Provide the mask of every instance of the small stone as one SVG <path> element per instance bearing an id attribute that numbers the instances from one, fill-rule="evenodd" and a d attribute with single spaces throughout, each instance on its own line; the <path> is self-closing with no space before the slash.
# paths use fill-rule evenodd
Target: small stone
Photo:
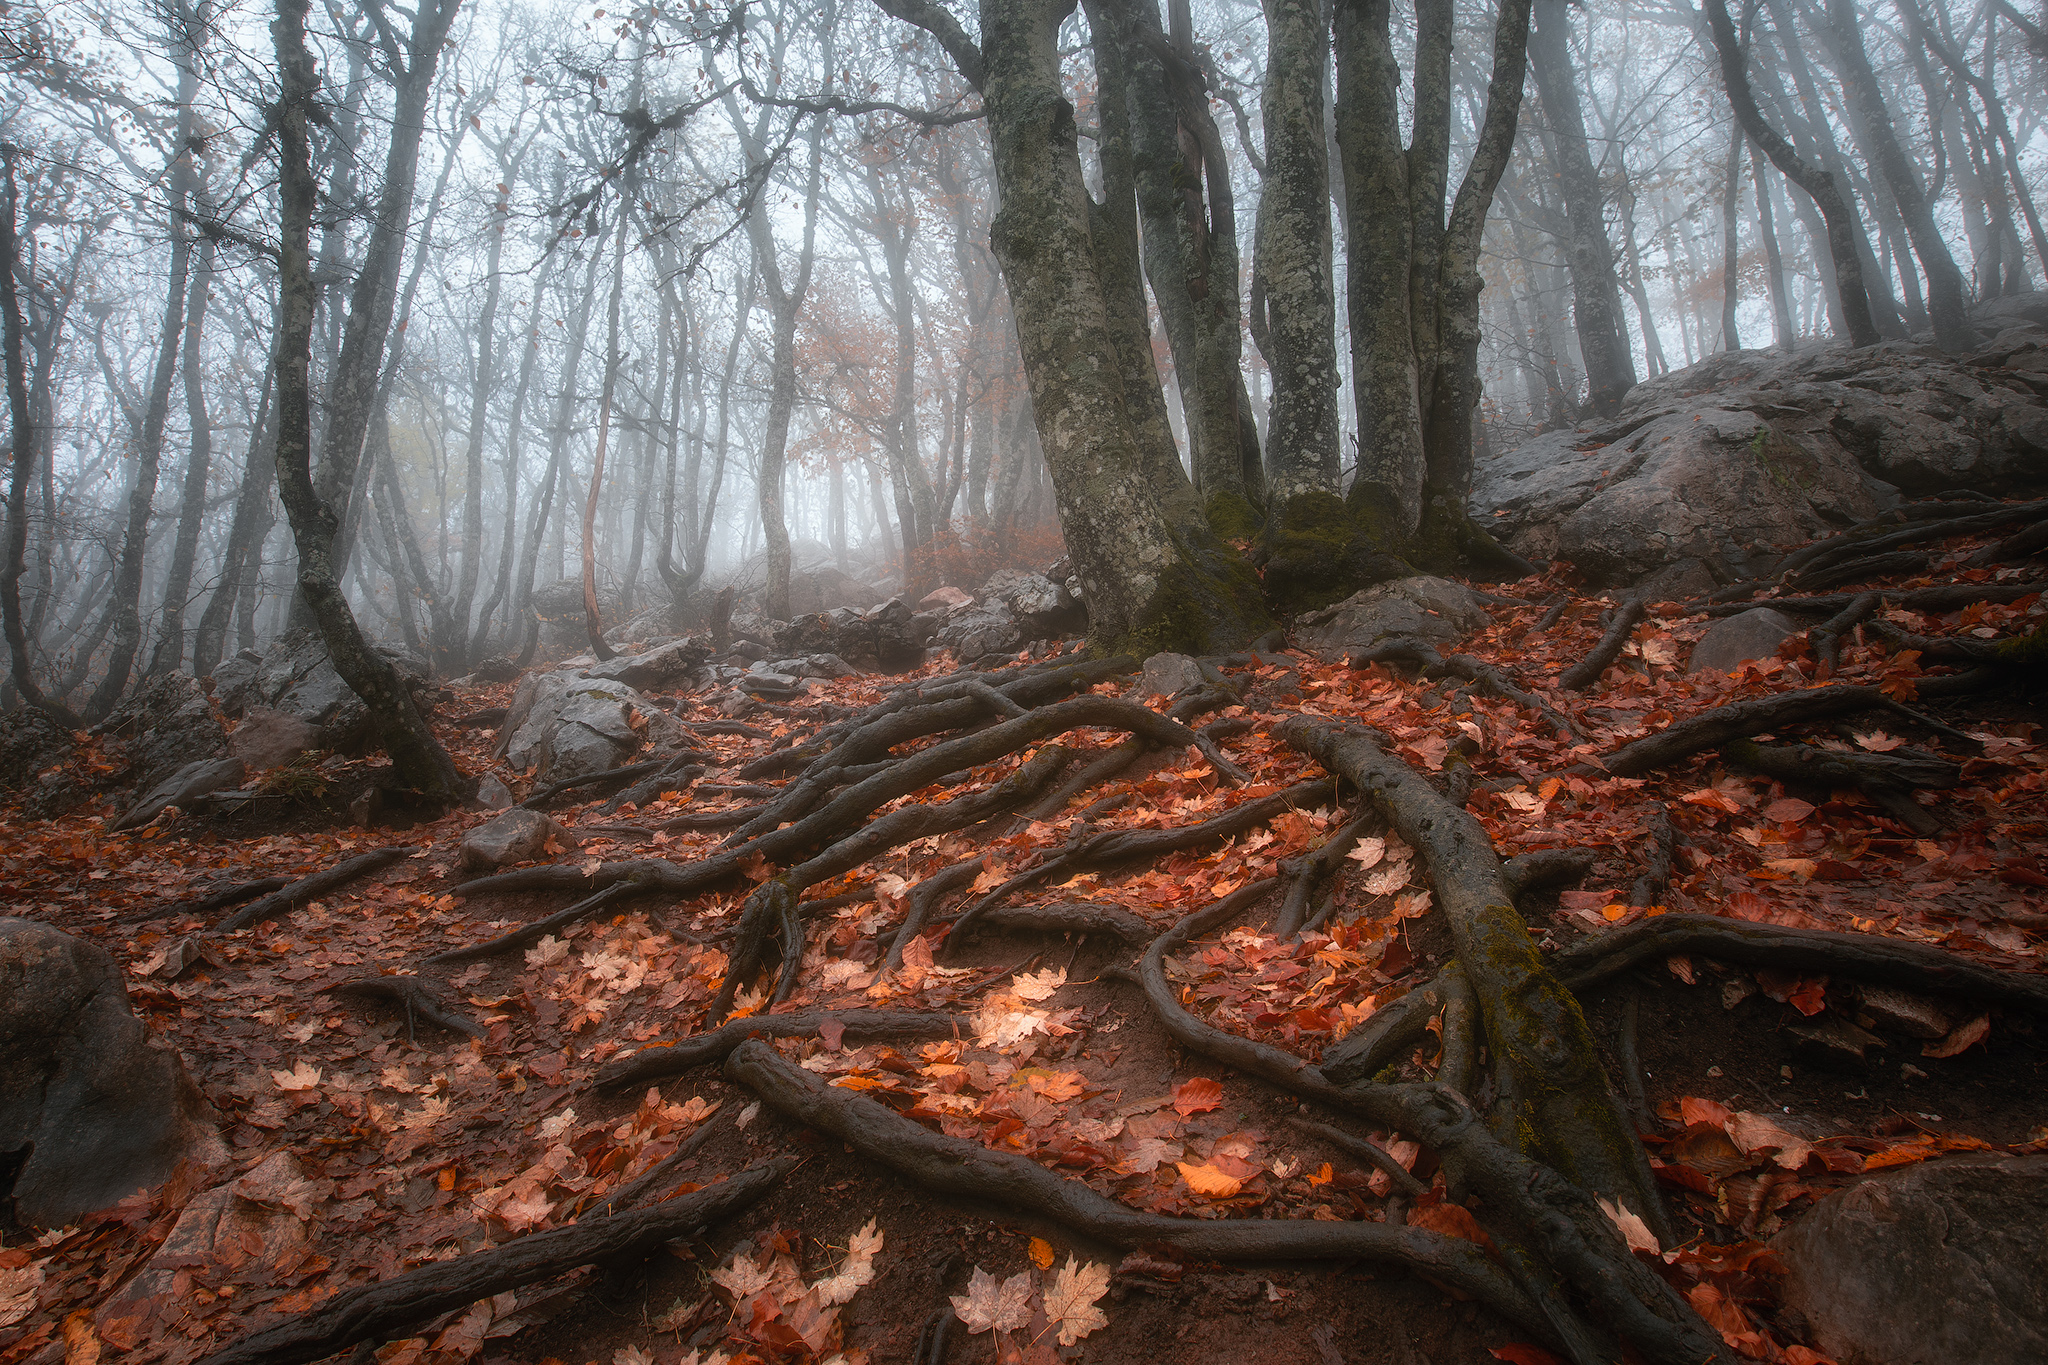
<path id="1" fill-rule="evenodd" d="M 1723 1069 L 1718 1066 L 1709 1067 L 1706 1074 L 1711 1078 L 1720 1079 L 1724 1074 Z"/>
<path id="2" fill-rule="evenodd" d="M 535 811 L 512 809 L 473 829 L 464 837 L 458 856 L 459 863 L 465 870 L 486 871 L 509 863 L 533 860 L 547 856 L 546 846 L 551 838 L 563 849 L 574 847 L 577 841 L 572 833 L 545 814 Z"/>
<path id="3" fill-rule="evenodd" d="M 1922 1040 L 1933 1040 L 1946 1037 L 1955 1026 L 1955 1018 L 1937 1002 L 1929 998 L 1892 987 L 1871 985 L 1862 988 L 1862 1009 L 1872 1018 L 1874 1027 Z"/>
<path id="4" fill-rule="evenodd" d="M 502 810 L 511 807 L 514 803 L 514 795 L 507 785 L 493 773 L 487 773 L 479 782 L 477 800 L 485 809 Z"/>
<path id="5" fill-rule="evenodd" d="M 941 586 L 920 599 L 916 606 L 921 611 L 946 612 L 971 605 L 975 598 L 957 587 Z"/>
<path id="6" fill-rule="evenodd" d="M 1745 661 L 1772 657 L 1787 638 L 1805 628 L 1785 613 L 1769 608 L 1755 608 L 1723 619 L 1710 628 L 1694 646 L 1689 660 L 1688 671 L 1694 673 L 1710 670 L 1726 673 L 1736 672 Z"/>
<path id="7" fill-rule="evenodd" d="M 373 787 L 361 793 L 350 802 L 349 811 L 351 821 L 357 828 L 368 828 L 372 819 L 381 808 L 382 794 L 379 789 Z"/>
<path id="8" fill-rule="evenodd" d="M 1151 656 L 1145 660 L 1138 688 L 1141 696 L 1171 696 L 1202 686 L 1205 680 L 1200 664 L 1192 657 L 1176 653 L 1162 652 Z"/>
<path id="9" fill-rule="evenodd" d="M 1722 984 L 1721 998 L 1724 1009 L 1733 1009 L 1752 996 L 1758 993 L 1759 988 L 1750 976 L 1744 975 L 1730 979 Z"/>

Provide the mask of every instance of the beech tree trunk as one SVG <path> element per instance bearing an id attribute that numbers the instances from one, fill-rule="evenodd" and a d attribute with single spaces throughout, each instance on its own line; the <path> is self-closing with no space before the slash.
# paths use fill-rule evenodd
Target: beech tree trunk
<path id="1" fill-rule="evenodd" d="M 1565 204 L 1567 229 L 1566 241 L 1573 287 L 1574 321 L 1589 387 L 1588 408 L 1593 414 L 1611 413 L 1637 379 L 1623 317 L 1613 251 L 1605 231 L 1603 194 L 1591 154 L 1569 46 L 1569 9 L 1565 0 L 1536 0 L 1527 51 L 1545 120 L 1554 134 L 1550 144 L 1557 157 L 1556 169 Z"/>
<path id="2" fill-rule="evenodd" d="M 196 248 L 197 261 L 191 273 L 183 343 L 183 383 L 189 427 L 189 443 L 176 537 L 163 595 L 160 631 L 147 672 L 151 676 L 176 671 L 182 666 L 186 643 L 185 610 L 189 599 L 205 505 L 212 450 L 211 420 L 206 407 L 200 351 L 212 277 L 213 244 L 203 241 Z"/>
<path id="3" fill-rule="evenodd" d="M 1089 603 L 1091 638 L 1098 648 L 1149 653 L 1168 648 L 1203 653 L 1235 648 L 1265 629 L 1269 620 L 1250 568 L 1203 528 L 1178 529 L 1170 519 L 1152 475 L 1169 451 L 1145 450 L 1126 395 L 1125 370 L 1113 326 L 1103 244 L 1114 281 L 1118 261 L 1136 256 L 1136 243 L 1112 229 L 1112 205 L 1096 206 L 1084 185 L 1074 110 L 1064 93 L 1056 38 L 1073 0 L 983 0 L 979 14 L 986 56 L 950 14 L 931 0 L 876 0 L 882 8 L 933 33 L 966 79 L 981 90 L 990 126 L 1000 204 L 990 237 L 1008 287 L 1034 416 L 1067 548 Z"/>
<path id="4" fill-rule="evenodd" d="M 311 465 L 310 345 L 316 297 L 309 247 L 316 188 L 310 165 L 309 129 L 320 85 L 317 65 L 306 44 L 305 21 L 309 0 L 277 0 L 277 21 L 271 26 L 282 84 L 275 115 L 280 161 L 279 318 L 275 365 L 278 413 L 277 478 L 299 557 L 298 588 L 338 674 L 365 703 L 393 765 L 396 780 L 426 802 L 462 800 L 463 780 L 427 725 L 393 664 L 365 641 L 337 580 L 334 550 L 340 520 L 331 501 L 321 497 L 314 484 Z M 429 64 L 439 56 L 439 38 L 419 56 Z M 451 0 L 441 9 L 443 34 L 455 7 Z"/>

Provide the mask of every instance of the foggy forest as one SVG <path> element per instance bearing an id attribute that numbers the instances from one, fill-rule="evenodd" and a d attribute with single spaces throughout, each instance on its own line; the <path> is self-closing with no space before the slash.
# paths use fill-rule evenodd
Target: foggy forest
<path id="1" fill-rule="evenodd" d="M 2048 7 L 2024 0 L 914 0 L 568 5 L 538 0 L 6 0 L 0 7 L 0 291 L 8 466 L 0 596 L 0 1363 L 641 1365 L 1080 1360 L 1990 1363 L 2048 1350 L 2048 1034 L 2043 604 L 2048 487 Z"/>

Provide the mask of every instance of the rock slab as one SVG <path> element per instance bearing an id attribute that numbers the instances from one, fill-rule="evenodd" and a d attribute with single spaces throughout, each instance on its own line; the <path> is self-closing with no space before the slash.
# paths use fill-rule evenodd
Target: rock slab
<path id="1" fill-rule="evenodd" d="M 43 924 L 19 918 L 0 918 L 0 1153 L 22 1161 L 10 1191 L 18 1220 L 41 1226 L 59 1227 L 163 1181 L 188 1157 L 208 1162 L 225 1156 L 208 1105 L 175 1052 L 156 1043 L 131 1007 L 119 967 L 102 948 Z"/>
<path id="2" fill-rule="evenodd" d="M 318 727 L 301 718 L 265 707 L 253 707 L 246 710 L 228 742 L 228 752 L 253 770 L 264 771 L 289 763 L 305 752 L 319 748 L 321 735 Z"/>
<path id="3" fill-rule="evenodd" d="M 1444 645 L 1488 624 L 1489 619 L 1479 599 L 1463 586 L 1434 576 L 1420 575 L 1387 582 L 1361 591 L 1332 606 L 1297 618 L 1295 641 L 1329 660 L 1341 659 L 1349 651 L 1363 649 L 1390 637 L 1412 637 Z"/>
<path id="4" fill-rule="evenodd" d="M 2048 1177 L 2048 1157 L 1971 1154 L 1885 1173 L 1828 1196 L 1773 1240 L 1772 1247 L 1786 1267 L 1785 1305 L 1805 1318 L 1814 1346 L 1842 1365 L 2010 1365 L 2014 1362 L 2048 1360 Z"/>

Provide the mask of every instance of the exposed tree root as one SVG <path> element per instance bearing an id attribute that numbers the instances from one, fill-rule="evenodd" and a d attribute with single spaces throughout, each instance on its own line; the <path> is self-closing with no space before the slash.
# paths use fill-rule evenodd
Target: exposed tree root
<path id="1" fill-rule="evenodd" d="M 201 897 L 149 912 L 152 917 L 158 916 L 173 917 L 202 915 L 240 904 L 260 896 L 282 889 L 290 884 L 290 878 L 270 877 L 228 886 Z"/>
<path id="2" fill-rule="evenodd" d="M 1801 573 L 1794 586 L 1805 592 L 1818 592 L 1832 587 L 1876 579 L 1924 572 L 1930 564 L 1930 555 L 1918 552 L 1895 551 L 1846 561 Z"/>
<path id="3" fill-rule="evenodd" d="M 1476 1193 L 1484 1202 L 1483 1219 L 1510 1231 L 1508 1256 L 1522 1243 L 1586 1297 L 1595 1320 L 1631 1342 L 1642 1358 L 1664 1365 L 1692 1365 L 1729 1359 L 1716 1334 L 1697 1318 L 1682 1298 L 1629 1252 L 1591 1194 L 1548 1167 L 1499 1143 L 1464 1097 L 1442 1085 L 1332 1084 L 1323 1071 L 1280 1049 L 1221 1030 L 1187 1013 L 1163 970 L 1164 957 L 1194 937 L 1227 924 L 1250 904 L 1242 891 L 1161 934 L 1141 961 L 1141 986 L 1165 1029 L 1185 1047 L 1318 1103 L 1403 1131 L 1440 1155 L 1455 1194 Z M 1643 1214 L 1654 1230 L 1666 1219 L 1655 1189 L 1641 1204 L 1624 1195 L 1618 1202 Z M 1549 1278 L 1532 1264 L 1522 1267 L 1524 1285 L 1539 1285 Z M 1553 1330 L 1569 1344 L 1583 1329 Z M 1522 1095 L 1510 1091 L 1495 1107 L 1520 1102 Z M 1641 1151 L 1632 1134 L 1628 1145 Z"/>
<path id="4" fill-rule="evenodd" d="M 665 1242 L 722 1221 L 756 1203 L 799 1163 L 783 1157 L 756 1166 L 722 1183 L 636 1211 L 616 1214 L 528 1236 L 457 1259 L 433 1262 L 371 1285 L 342 1291 L 311 1311 L 250 1335 L 204 1359 L 199 1365 L 305 1365 L 362 1342 L 389 1339 L 450 1310 L 590 1264 L 645 1255 Z"/>
<path id="5" fill-rule="evenodd" d="M 1636 966 L 1678 955 L 1691 955 L 1783 970 L 1814 971 L 1920 991 L 1969 998 L 1983 1003 L 2041 1013 L 2048 1012 L 2048 974 L 1982 966 L 1938 946 L 1856 933 L 1795 929 L 1705 915 L 1676 913 L 1650 918 L 1577 942 L 1554 955 L 1552 969 L 1575 991 L 1585 990 Z"/>
<path id="6" fill-rule="evenodd" d="M 1358 1137 L 1326 1123 L 1295 1117 L 1288 1120 L 1289 1125 L 1385 1172 L 1393 1186 L 1413 1196 L 1425 1192 L 1426 1185 L 1381 1145 Z"/>
<path id="7" fill-rule="evenodd" d="M 443 965 L 476 960 L 526 948 L 609 905 L 642 893 L 646 888 L 643 876 L 632 875 L 605 885 L 591 895 L 539 921 L 484 943 L 441 952 L 423 960 L 430 965 Z M 641 872 L 646 872 L 647 864 L 625 864 Z"/>
<path id="8" fill-rule="evenodd" d="M 1881 595 L 1876 593 L 1861 593 L 1838 613 L 1807 632 L 1807 640 L 1822 668 L 1822 676 L 1830 676 L 1838 669 L 1842 637 L 1873 614 L 1881 602 Z"/>
<path id="9" fill-rule="evenodd" d="M 1930 614 L 1940 614 L 1961 609 L 1979 602 L 2007 604 L 2041 593 L 2040 584 L 1979 585 L 1964 583 L 1885 593 L 1884 598 L 1895 606 Z M 1829 595 L 1772 598 L 1761 602 L 1729 603 L 1707 606 L 1702 613 L 1710 617 L 1734 615 L 1762 606 L 1777 610 L 1810 615 L 1829 616 L 1844 609 L 1860 594 L 1841 593 Z"/>
<path id="10" fill-rule="evenodd" d="M 487 1031 L 473 1020 L 455 1012 L 435 992 L 429 983 L 416 976 L 374 976 L 342 982 L 327 988 L 332 993 L 388 999 L 402 1005 L 406 1014 L 408 1040 L 413 1042 L 415 1018 L 477 1038 L 487 1037 Z"/>
<path id="11" fill-rule="evenodd" d="M 1604 760 L 1607 771 L 1618 776 L 1635 777 L 1709 749 L 1788 726 L 1820 721 L 1881 709 L 1909 719 L 1975 749 L 1982 747 L 1969 736 L 1904 707 L 1874 686 L 1837 684 L 1731 703 L 1717 707 L 1614 750 Z"/>
<path id="12" fill-rule="evenodd" d="M 1516 1106 L 1505 1120 L 1527 1136 L 1529 1147 L 1578 1184 L 1641 1210 L 1653 1206 L 1657 1196 L 1647 1160 L 1608 1085 L 1578 1002 L 1552 976 L 1513 905 L 1486 831 L 1470 814 L 1446 801 L 1403 761 L 1385 754 L 1369 732 L 1345 729 L 1317 718 L 1297 716 L 1280 725 L 1277 736 L 1365 792 L 1400 836 L 1422 853 L 1466 975 L 1479 998 L 1481 1016 L 1502 1092 Z"/>
<path id="13" fill-rule="evenodd" d="M 1976 552 L 1965 562 L 1968 567 L 1982 567 L 2017 562 L 2048 548 L 2048 517 L 2036 524 L 2003 540 Z"/>
<path id="14" fill-rule="evenodd" d="M 1590 849 L 1544 849 L 1515 856 L 1501 863 L 1502 880 L 1511 897 L 1518 901 L 1524 896 L 1551 887 L 1576 884 L 1590 873 L 1597 858 Z"/>
<path id="15" fill-rule="evenodd" d="M 1203 1259 L 1234 1261 L 1358 1259 L 1403 1265 L 1480 1300 L 1511 1323 L 1549 1337 L 1549 1323 L 1527 1294 L 1490 1262 L 1477 1244 L 1420 1229 L 1356 1222 L 1181 1219 L 1137 1212 L 1027 1158 L 934 1133 L 858 1092 L 835 1087 L 781 1057 L 766 1042 L 748 1041 L 731 1052 L 725 1074 L 789 1117 L 847 1143 L 857 1151 L 939 1194 L 996 1201 L 1121 1249 L 1159 1241 Z"/>
<path id="16" fill-rule="evenodd" d="M 1723 756 L 1739 767 L 1788 783 L 1801 784 L 1822 791 L 1850 785 L 1861 790 L 1901 824 L 1923 838 L 1940 832 L 1940 822 L 1912 797 L 1915 789 L 1950 790 L 1961 782 L 1961 766 L 1923 750 L 1900 750 L 1889 753 L 1837 752 L 1808 745 L 1793 744 L 1765 746 L 1746 740 L 1723 745 Z"/>
<path id="17" fill-rule="evenodd" d="M 2031 521 L 2048 513 L 2048 500 L 2021 504 L 2009 504 L 1930 521 L 1921 521 L 1898 530 L 1875 534 L 1818 548 L 1822 552 L 1805 557 L 1799 577 L 1802 586 L 1823 569 L 1875 557 L 1907 545 L 1932 540 L 1936 541 L 2001 529 L 2007 526 Z M 1944 504 L 1945 509 L 1967 508 L 1969 504 Z"/>
<path id="18" fill-rule="evenodd" d="M 1893 651 L 1914 650 L 1928 663 L 1946 663 L 1996 667 L 2003 662 L 1998 642 L 1956 637 L 1930 637 L 1910 633 L 1884 622 L 1874 622 L 1871 627 Z"/>
<path id="19" fill-rule="evenodd" d="M 663 772 L 683 760 L 680 755 L 630 764 L 545 785 L 517 804 L 522 809 L 540 809 L 555 797 L 566 792 L 619 780 Z M 688 756 L 701 759 L 715 757 L 698 751 L 685 751 Z"/>
<path id="20" fill-rule="evenodd" d="M 1255 827 L 1288 810 L 1319 804 L 1334 795 L 1334 783 L 1321 780 L 1298 784 L 1283 791 L 1242 803 L 1222 814 L 1193 826 L 1160 830 L 1123 830 L 1082 835 L 1061 853 L 1015 875 L 969 906 L 955 921 L 949 944 L 963 939 L 984 913 L 1017 891 L 1058 874 L 1072 875 L 1078 872 L 1156 858 L 1175 851 L 1234 836 Z"/>
<path id="21" fill-rule="evenodd" d="M 1639 597 L 1632 597 L 1618 606 L 1601 639 L 1586 657 L 1558 677 L 1556 687 L 1566 691 L 1582 691 L 1596 683 L 1621 652 L 1635 627 L 1644 617 L 1647 607 Z"/>
<path id="22" fill-rule="evenodd" d="M 895 932 L 884 964 L 892 971 L 900 967 L 903 950 L 911 939 L 920 935 L 940 902 L 954 892 L 968 888 L 984 869 L 984 857 L 974 857 L 929 875 L 912 888 L 904 920 Z"/>
<path id="23" fill-rule="evenodd" d="M 1541 698 L 1513 683 L 1504 672 L 1468 654 L 1441 655 L 1428 642 L 1411 637 L 1399 637 L 1354 654 L 1346 662 L 1354 668 L 1389 659 L 1411 659 L 1427 677 L 1453 676 L 1466 680 L 1482 695 L 1513 702 L 1542 716 L 1560 738 L 1578 742 L 1586 738 L 1576 722 Z"/>
<path id="24" fill-rule="evenodd" d="M 843 1011 L 816 1010 L 743 1017 L 678 1042 L 648 1047 L 603 1066 L 591 1084 L 597 1088 L 616 1088 L 664 1079 L 704 1064 L 719 1062 L 748 1037 L 804 1037 L 816 1035 L 821 1027 L 833 1023 L 843 1024 L 847 1036 L 858 1038 L 949 1038 L 973 1033 L 972 1020 L 954 1014 L 854 1009 Z"/>
<path id="25" fill-rule="evenodd" d="M 1342 867 L 1345 856 L 1365 833 L 1383 823 L 1377 813 L 1369 810 L 1358 815 L 1337 830 L 1318 848 L 1282 865 L 1282 877 L 1286 890 L 1272 930 L 1277 938 L 1294 938 L 1327 917 L 1332 904 L 1329 884 Z M 1321 903 L 1312 912 L 1311 904 L 1321 892 Z"/>
<path id="26" fill-rule="evenodd" d="M 1652 907 L 1660 904 L 1670 884 L 1676 840 L 1676 833 L 1666 808 L 1661 804 L 1651 807 L 1645 822 L 1648 841 L 1644 854 L 1644 871 L 1633 881 L 1629 902 L 1632 907 Z"/>
<path id="27" fill-rule="evenodd" d="M 360 854 L 293 882 L 256 900 L 214 926 L 212 933 L 219 934 L 235 931 L 283 914 L 314 898 L 339 888 L 360 877 L 382 869 L 410 855 L 412 850 L 402 845 Z"/>
<path id="28" fill-rule="evenodd" d="M 1014 932 L 1068 933 L 1080 937 L 1093 935 L 1117 938 L 1130 947 L 1143 947 L 1157 932 L 1140 917 L 1118 906 L 1070 902 L 1048 906 L 1006 906 L 992 908 L 979 917 L 978 922 L 983 928 Z"/>

